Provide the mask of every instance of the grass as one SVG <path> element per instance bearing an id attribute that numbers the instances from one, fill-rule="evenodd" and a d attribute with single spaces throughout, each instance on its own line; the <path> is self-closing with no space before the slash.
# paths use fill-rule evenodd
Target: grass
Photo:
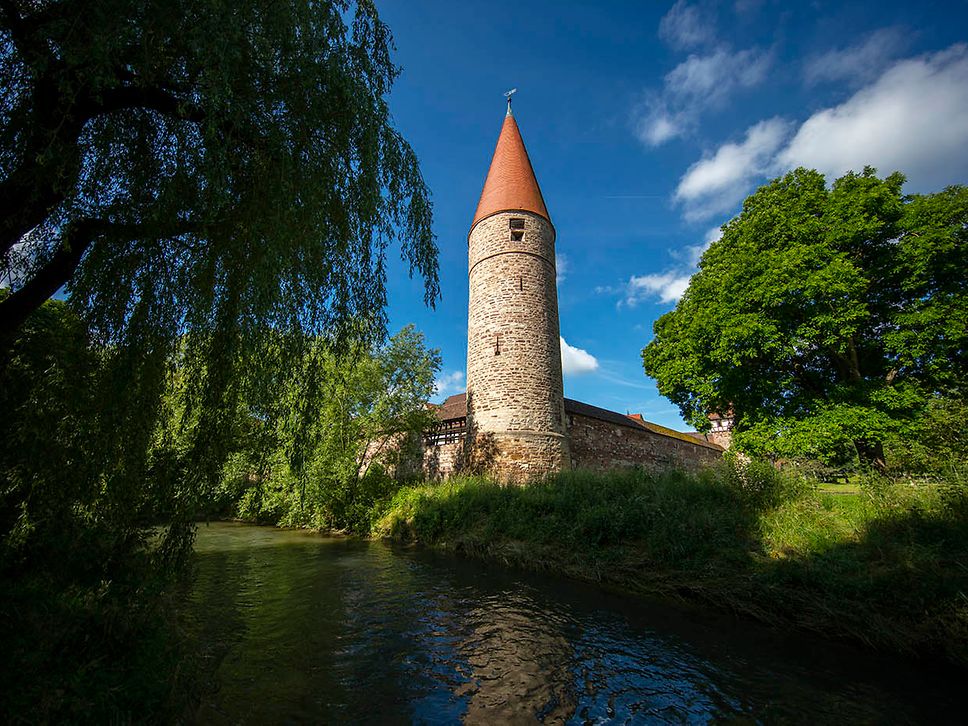
<path id="1" fill-rule="evenodd" d="M 376 522 L 373 534 L 405 542 L 415 542 L 530 569 L 553 571 L 627 591 L 697 599 L 781 625 L 795 626 L 897 652 L 939 656 L 968 666 L 968 479 L 957 471 L 945 480 L 919 483 L 870 478 L 843 495 L 753 464 L 743 472 L 725 468 L 694 476 L 676 472 L 658 475 L 635 471 L 606 473 L 568 472 L 522 487 L 506 487 L 479 477 L 406 487 L 395 495 Z"/>
<path id="2" fill-rule="evenodd" d="M 853 494 L 856 495 L 862 492 L 860 483 L 849 483 L 845 484 L 824 482 L 821 482 L 816 485 L 818 491 L 830 494 L 841 495 Z"/>

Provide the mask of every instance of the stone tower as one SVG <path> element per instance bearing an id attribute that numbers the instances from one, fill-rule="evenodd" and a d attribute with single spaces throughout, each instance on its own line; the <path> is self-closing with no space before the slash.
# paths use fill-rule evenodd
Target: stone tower
<path id="1" fill-rule="evenodd" d="M 484 464 L 493 472 L 507 479 L 520 480 L 570 467 L 570 455 L 565 420 L 554 248 L 555 233 L 509 102 L 508 109 L 469 235 L 469 300 L 467 382 L 468 432 L 473 450 L 483 453 Z"/>

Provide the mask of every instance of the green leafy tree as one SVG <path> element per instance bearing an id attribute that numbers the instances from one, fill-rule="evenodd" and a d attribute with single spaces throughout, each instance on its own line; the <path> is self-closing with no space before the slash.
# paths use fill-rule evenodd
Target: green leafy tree
<path id="1" fill-rule="evenodd" d="M 0 301 L 0 340 L 8 339 L 50 294 L 66 284 L 71 305 L 92 334 L 91 343 L 117 360 L 115 376 L 101 379 L 97 399 L 111 402 L 99 426 L 148 433 L 123 452 L 103 450 L 93 459 L 106 464 L 141 456 L 142 466 L 113 467 L 133 476 L 113 486 L 138 486 L 137 473 L 152 460 L 153 471 L 192 480 L 186 491 L 200 494 L 218 480 L 225 456 L 233 449 L 240 404 L 268 410 L 299 371 L 310 341 L 324 337 L 336 350 L 349 340 L 365 347 L 384 336 L 388 246 L 397 240 L 405 263 L 424 278 L 426 302 L 434 302 L 438 289 L 430 200 L 413 151 L 392 125 L 385 98 L 398 71 L 390 60 L 391 35 L 368 0 L 355 2 L 164 0 L 134 3 L 121 0 L 23 2 L 2 0 L 0 10 L 0 195 L 7 203 L 0 218 L 0 247 L 11 292 Z M 173 369 L 178 373 L 177 427 L 162 415 Z M 165 513 L 188 518 L 200 496 L 180 496 L 169 502 Z M 307 392 L 299 409 L 308 418 L 319 402 Z"/>
<path id="2" fill-rule="evenodd" d="M 239 501 L 243 516 L 287 524 L 367 532 L 375 504 L 388 498 L 400 480 L 420 473 L 419 437 L 437 422 L 427 403 L 441 362 L 437 349 L 427 349 L 423 334 L 408 325 L 376 349 L 350 356 L 334 354 L 328 345 L 320 343 L 306 356 L 302 372 L 281 395 L 273 436 L 248 439 L 253 446 L 239 451 L 229 463 L 224 484 Z M 300 415 L 300 406 L 308 391 L 315 391 L 309 398 L 321 401 L 311 418 Z"/>
<path id="3" fill-rule="evenodd" d="M 968 399 L 933 397 L 924 409 L 910 423 L 887 440 L 886 446 L 891 456 L 892 464 L 907 472 L 930 473 L 948 476 L 951 481 L 958 481 L 958 476 L 952 475 L 954 471 L 968 472 L 968 430 L 964 424 L 968 419 Z M 966 478 L 962 472 L 961 482 Z"/>
<path id="4" fill-rule="evenodd" d="M 746 451 L 784 456 L 809 455 L 837 463 L 856 456 L 867 465 L 884 466 L 884 439 L 901 432 L 935 398 L 964 398 L 965 373 L 968 369 L 968 295 L 964 277 L 968 264 L 968 189 L 954 186 L 936 194 L 907 196 L 902 193 L 904 178 L 899 172 L 882 179 L 869 167 L 862 174 L 849 173 L 828 187 L 822 174 L 800 168 L 762 187 L 745 201 L 741 214 L 723 226 L 723 236 L 708 249 L 678 306 L 655 322 L 655 338 L 643 351 L 644 370 L 657 380 L 660 392 L 677 404 L 686 420 L 705 428 L 707 412 L 732 410 L 736 417 L 735 443 Z"/>
<path id="5" fill-rule="evenodd" d="M 144 398 L 145 371 L 120 350 L 95 346 L 83 321 L 63 301 L 48 301 L 25 322 L 16 338 L 2 352 L 5 363 L 0 369 L 0 578 L 0 641 L 5 645 L 0 661 L 0 718 L 5 721 L 111 720 L 124 712 L 177 712 L 185 705 L 185 681 L 192 674 L 174 627 L 166 594 L 184 568 L 192 544 L 185 509 L 194 496 L 189 479 L 161 475 L 145 452 L 154 449 L 154 411 L 135 407 Z M 169 526 L 155 529 L 151 525 L 164 522 Z"/>

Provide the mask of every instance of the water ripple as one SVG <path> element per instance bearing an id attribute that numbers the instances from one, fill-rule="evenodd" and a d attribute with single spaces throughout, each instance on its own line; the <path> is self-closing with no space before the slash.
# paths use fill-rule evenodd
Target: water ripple
<path id="1" fill-rule="evenodd" d="M 772 723 L 945 721 L 962 697 L 942 675 L 923 673 L 905 661 L 890 661 L 829 644 L 818 648 L 802 637 L 782 636 L 752 625 L 617 597 L 571 583 L 373 543 L 334 540 L 240 525 L 214 525 L 199 531 L 199 576 L 189 605 L 198 633 L 217 669 L 218 691 L 207 696 L 198 711 L 198 721 L 221 723 L 307 722 L 452 723 L 545 723 L 552 724 L 757 722 Z"/>

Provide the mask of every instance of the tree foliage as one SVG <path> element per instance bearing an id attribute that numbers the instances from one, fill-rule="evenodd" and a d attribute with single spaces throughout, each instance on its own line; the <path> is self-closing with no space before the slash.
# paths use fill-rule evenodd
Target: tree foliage
<path id="1" fill-rule="evenodd" d="M 117 720 L 120 714 L 146 708 L 160 714 L 184 705 L 184 679 L 191 671 L 182 663 L 164 594 L 182 572 L 191 544 L 188 522 L 191 480 L 163 476 L 153 468 L 154 412 L 132 406 L 143 399 L 144 372 L 119 350 L 94 346 L 83 323 L 63 301 L 49 301 L 29 318 L 12 344 L 2 351 L 6 364 L 0 369 L 0 577 L 0 641 L 4 642 L 0 679 L 5 684 L 0 702 L 2 720 Z M 167 520 L 168 527 L 151 527 Z"/>
<path id="2" fill-rule="evenodd" d="M 7 208 L 0 222 L 0 252 L 5 253 L 14 292 L 0 307 L 3 330 L 9 330 L 65 283 L 98 332 L 116 341 L 189 327 L 236 328 L 266 321 L 315 332 L 343 327 L 353 320 L 383 320 L 386 245 L 400 238 L 404 259 L 425 278 L 428 302 L 437 295 L 435 256 L 427 192 L 413 152 L 391 124 L 385 97 L 397 73 L 390 59 L 391 37 L 369 0 L 314 3 L 296 0 L 268 4 L 254 0 L 224 3 L 201 0 L 131 2 L 120 0 L 24 2 L 7 0 L 0 5 L 0 194 Z"/>
<path id="3" fill-rule="evenodd" d="M 800 168 L 764 186 L 746 200 L 740 215 L 724 225 L 722 238 L 709 247 L 678 306 L 655 322 L 655 339 L 642 351 L 645 370 L 692 424 L 705 428 L 707 412 L 732 410 L 736 417 L 736 443 L 745 450 L 783 456 L 813 455 L 839 462 L 858 454 L 866 463 L 882 463 L 882 443 L 911 425 L 935 398 L 964 398 L 968 355 L 968 292 L 963 281 L 968 264 L 968 188 L 952 187 L 931 195 L 904 195 L 900 172 L 880 179 L 869 167 L 859 174 L 849 173 L 828 187 L 822 174 Z"/>
<path id="4" fill-rule="evenodd" d="M 249 420 L 254 433 L 228 461 L 221 492 L 238 506 L 238 513 L 247 518 L 290 525 L 368 532 L 375 503 L 388 498 L 400 480 L 421 475 L 419 437 L 437 422 L 426 402 L 433 393 L 440 362 L 439 351 L 427 348 L 422 334 L 409 325 L 374 350 L 350 357 L 333 355 L 326 345 L 318 344 L 306 355 L 300 378 L 280 395 L 280 417 L 264 420 Z M 299 416 L 299 403 L 308 388 L 319 389 L 321 405 L 310 419 Z"/>
<path id="5" fill-rule="evenodd" d="M 270 410 L 281 391 L 297 378 L 311 340 L 325 339 L 334 350 L 369 346 L 385 335 L 386 269 L 389 244 L 398 240 L 405 263 L 424 278 L 427 303 L 437 298 L 436 247 L 430 224 L 431 204 L 413 151 L 392 125 L 385 98 L 398 71 L 390 60 L 392 37 L 370 1 L 280 2 L 194 0 L 131 2 L 120 0 L 22 2 L 5 0 L 0 5 L 0 194 L 8 203 L 0 223 L 0 241 L 12 292 L 0 302 L 0 332 L 11 332 L 45 299 L 66 282 L 70 303 L 93 335 L 91 342 L 118 359 L 118 377 L 106 380 L 96 396 L 111 401 L 112 425 L 156 432 L 167 455 L 151 465 L 192 481 L 187 491 L 201 492 L 218 479 L 223 459 L 231 449 L 240 404 Z M 179 431 L 170 431 L 159 406 L 174 369 L 179 377 Z M 299 403 L 303 417 L 310 416 L 319 402 L 308 389 Z M 191 512 L 184 496 L 168 509 Z M 147 449 L 130 452 L 146 461 Z M 96 461 L 111 461 L 107 450 Z"/>

